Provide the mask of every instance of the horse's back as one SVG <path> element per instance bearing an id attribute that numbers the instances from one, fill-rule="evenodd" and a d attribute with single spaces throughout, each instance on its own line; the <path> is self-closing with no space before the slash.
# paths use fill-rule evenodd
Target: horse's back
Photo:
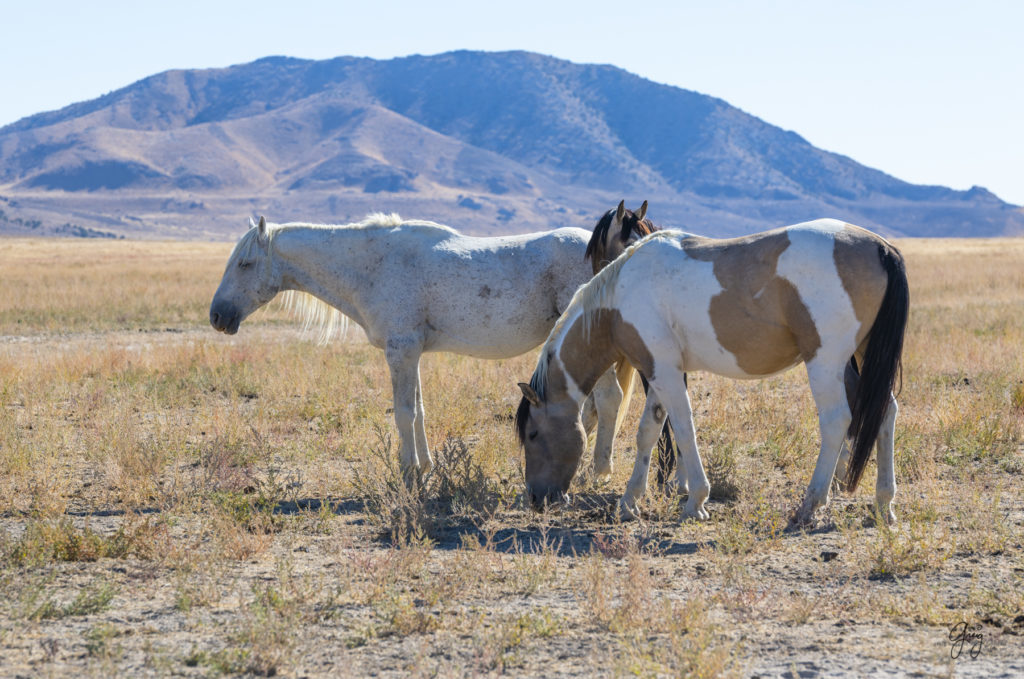
<path id="1" fill-rule="evenodd" d="M 886 279 L 878 249 L 891 246 L 871 232 L 834 220 L 819 220 L 737 238 L 713 239 L 678 234 L 652 239 L 641 246 L 624 268 L 616 296 L 640 323 L 660 323 L 663 331 L 672 333 L 689 369 L 702 369 L 733 377 L 757 377 L 780 372 L 800 362 L 811 360 L 822 351 L 851 356 L 869 331 L 885 291 Z M 655 315 L 641 320 L 640 280 L 646 281 L 646 293 L 660 296 Z"/>
<path id="2" fill-rule="evenodd" d="M 581 229 L 566 228 L 545 232 L 512 236 L 482 237 L 455 235 L 438 242 L 422 255 L 418 274 L 423 280 L 418 298 L 431 325 L 427 346 L 428 350 L 443 350 L 490 358 L 512 356 L 530 350 L 542 342 L 577 288 L 590 278 L 590 268 L 583 257 L 589 233 Z"/>
<path id="3" fill-rule="evenodd" d="M 477 256 L 481 262 L 491 258 L 505 259 L 517 257 L 521 252 L 526 251 L 552 258 L 563 256 L 569 251 L 585 249 L 590 233 L 580 228 L 566 227 L 547 231 L 513 235 L 482 237 L 465 235 L 456 233 L 439 244 L 440 248 L 466 255 Z"/>

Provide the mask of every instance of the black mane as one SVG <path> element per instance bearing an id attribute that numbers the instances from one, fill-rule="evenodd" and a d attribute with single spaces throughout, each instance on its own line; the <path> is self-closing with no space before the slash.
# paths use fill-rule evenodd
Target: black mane
<path id="1" fill-rule="evenodd" d="M 526 429 L 527 422 L 529 418 L 531 405 L 529 400 L 523 396 L 518 407 L 515 417 L 515 428 L 520 445 L 524 447 L 527 436 Z M 543 395 L 544 390 L 541 384 L 536 371 L 531 378 L 530 385 L 536 394 Z"/>
<path id="2" fill-rule="evenodd" d="M 526 435 L 526 424 L 529 418 L 530 410 L 530 403 L 527 398 L 523 396 L 518 407 L 515 417 L 515 427 L 518 439 L 521 447 L 525 445 Z"/>
<path id="3" fill-rule="evenodd" d="M 623 227 L 620 238 L 623 243 L 628 242 L 634 231 L 641 237 L 659 230 L 649 219 L 638 219 L 633 210 L 625 209 L 623 219 Z M 594 228 L 593 233 L 585 252 L 585 260 L 592 260 L 597 251 L 605 242 L 617 209 L 611 209 L 605 213 Z"/>

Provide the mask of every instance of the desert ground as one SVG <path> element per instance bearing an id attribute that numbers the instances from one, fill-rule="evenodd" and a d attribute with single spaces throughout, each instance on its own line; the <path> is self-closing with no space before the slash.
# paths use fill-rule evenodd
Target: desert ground
<path id="1" fill-rule="evenodd" d="M 278 304 L 258 313 L 230 338 L 207 325 L 207 309 L 231 247 L 227 244 L 2 239 L 0 243 L 0 676 L 347 676 L 1014 677 L 1024 669 L 1024 240 L 898 241 L 907 258 L 912 297 L 897 434 L 897 526 L 876 525 L 872 512 L 874 462 L 854 495 L 839 493 L 811 529 L 786 533 L 787 518 L 802 497 L 818 451 L 816 416 L 802 367 L 766 381 L 736 382 L 696 373 L 689 379 L 699 440 L 713 486 L 709 521 L 679 523 L 676 501 L 651 487 L 641 520 L 621 524 L 612 509 L 629 473 L 642 394 L 637 393 L 616 444 L 614 479 L 599 486 L 583 466 L 570 507 L 544 515 L 523 509 L 521 458 L 511 426 L 520 381 L 530 377 L 535 356 L 489 362 L 436 353 L 422 365 L 428 434 L 439 464 L 416 495 L 399 482 L 387 366 L 357 329 L 324 347 L 309 340 Z"/>

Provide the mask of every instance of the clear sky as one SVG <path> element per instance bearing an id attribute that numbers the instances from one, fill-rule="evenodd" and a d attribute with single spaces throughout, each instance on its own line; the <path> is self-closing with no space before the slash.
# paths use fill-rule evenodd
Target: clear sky
<path id="1" fill-rule="evenodd" d="M 1024 2 L 981 0 L 971 2 L 875 0 L 709 1 L 588 0 L 584 2 L 455 0 L 388 1 L 306 0 L 177 0 L 173 2 L 37 0 L 0 5 L 0 124 L 97 96 L 165 69 L 221 67 L 275 54 L 317 59 L 348 55 L 382 58 L 463 49 L 536 51 L 579 62 L 610 63 L 647 78 L 717 96 L 773 124 L 798 132 L 812 143 L 914 183 L 940 184 L 962 189 L 981 184 L 1012 203 L 1024 204 Z"/>

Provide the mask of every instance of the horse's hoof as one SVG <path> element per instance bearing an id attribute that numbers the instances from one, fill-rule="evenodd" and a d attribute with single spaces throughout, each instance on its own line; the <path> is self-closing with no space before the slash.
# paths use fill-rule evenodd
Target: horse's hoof
<path id="1" fill-rule="evenodd" d="M 613 470 L 611 464 L 602 465 L 594 464 L 594 478 L 599 483 L 608 483 L 611 479 Z"/>
<path id="2" fill-rule="evenodd" d="M 670 479 L 664 483 L 663 487 L 664 493 L 670 497 L 675 497 L 682 498 L 688 496 L 688 487 L 684 484 L 680 484 L 673 479 Z"/>
<path id="3" fill-rule="evenodd" d="M 692 520 L 704 521 L 709 519 L 710 515 L 703 506 L 698 508 L 693 508 L 685 507 L 682 512 L 681 521 Z"/>
<path id="4" fill-rule="evenodd" d="M 791 516 L 786 528 L 786 532 L 797 532 L 795 531 L 810 529 L 814 527 L 813 513 L 800 509 Z"/>
<path id="5" fill-rule="evenodd" d="M 416 491 L 422 484 L 425 472 L 420 467 L 414 466 L 402 469 L 402 476 L 405 487 L 410 491 Z"/>
<path id="6" fill-rule="evenodd" d="M 632 507 L 620 498 L 618 505 L 618 514 L 619 520 L 625 522 L 639 519 L 641 515 L 639 509 L 635 504 Z"/>

